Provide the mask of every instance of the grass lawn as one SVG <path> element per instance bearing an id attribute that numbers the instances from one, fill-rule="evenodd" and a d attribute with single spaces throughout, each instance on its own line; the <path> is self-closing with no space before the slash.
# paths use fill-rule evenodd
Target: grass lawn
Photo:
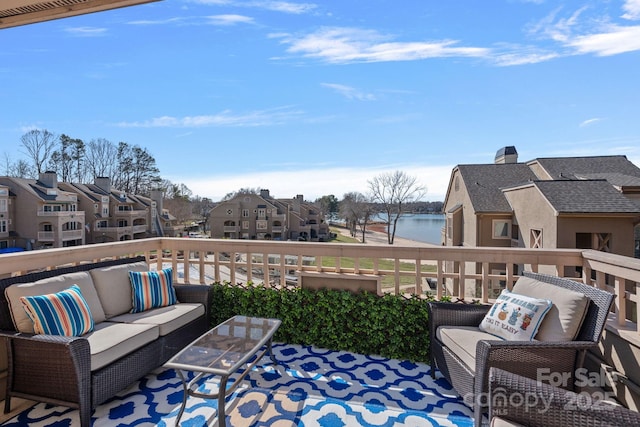
<path id="1" fill-rule="evenodd" d="M 400 276 L 400 285 L 415 285 L 415 278 L 413 275 L 416 267 L 414 262 L 407 262 L 405 261 L 400 263 L 400 271 L 411 272 L 412 276 Z M 360 240 L 341 234 L 339 229 L 331 227 L 331 232 L 336 233 L 337 238 L 330 241 L 337 243 L 360 243 Z M 395 260 L 391 259 L 380 259 L 378 262 L 378 270 L 387 270 L 394 271 L 395 267 Z M 374 266 L 374 260 L 370 258 L 359 258 L 359 268 L 363 270 L 373 270 Z M 341 259 L 340 266 L 347 269 L 354 268 L 356 261 L 352 258 L 345 257 Z M 382 280 L 382 287 L 393 287 L 395 284 L 393 275 L 385 275 Z M 335 267 L 336 263 L 335 257 L 322 257 L 322 263 L 323 267 Z M 421 265 L 421 272 L 434 272 L 438 270 L 435 265 Z"/>

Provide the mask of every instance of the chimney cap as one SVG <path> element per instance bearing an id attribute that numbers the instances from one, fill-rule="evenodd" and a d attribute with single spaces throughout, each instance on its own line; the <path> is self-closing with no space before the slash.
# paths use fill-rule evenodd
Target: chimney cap
<path id="1" fill-rule="evenodd" d="M 518 155 L 517 151 L 515 146 L 505 146 L 497 151 L 495 157 L 495 163 L 499 164 L 502 163 L 517 163 Z"/>

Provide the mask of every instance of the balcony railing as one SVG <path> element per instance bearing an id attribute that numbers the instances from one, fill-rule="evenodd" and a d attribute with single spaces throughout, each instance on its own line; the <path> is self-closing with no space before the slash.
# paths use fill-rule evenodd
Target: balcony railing
<path id="1" fill-rule="evenodd" d="M 264 283 L 274 287 L 285 286 L 292 270 L 311 272 L 379 275 L 384 277 L 383 292 L 424 294 L 430 291 L 427 281 L 439 284 L 433 292 L 438 299 L 447 292 L 444 283 L 452 284 L 448 289 L 454 289 L 452 297 L 470 300 L 470 287 L 478 290 L 477 300 L 488 303 L 491 286 L 501 282 L 510 288 L 517 279 L 517 268 L 563 275 L 565 271 L 581 271 L 581 277 L 573 278 L 616 293 L 615 309 L 609 324 L 639 343 L 640 335 L 637 326 L 640 279 L 640 260 L 591 250 L 565 249 L 485 248 L 451 247 L 412 247 L 351 244 L 208 239 L 152 238 L 120 242 L 1 255 L 6 262 L 0 263 L 0 275 L 13 275 L 28 271 L 143 253 L 155 266 L 172 265 L 176 281 L 187 283 L 208 283 L 227 280 L 231 283 L 251 281 Z M 505 274 L 495 274 L 496 265 L 503 265 Z M 284 260 L 293 257 L 299 261 L 293 266 Z M 188 273 L 178 280 L 178 270 Z M 316 260 L 310 266 L 308 259 Z M 281 261 L 273 263 L 269 259 Z"/>
<path id="2" fill-rule="evenodd" d="M 65 230 L 67 231 L 62 231 L 61 239 L 64 241 L 69 240 L 82 239 L 83 235 L 83 231 L 81 230 Z"/>

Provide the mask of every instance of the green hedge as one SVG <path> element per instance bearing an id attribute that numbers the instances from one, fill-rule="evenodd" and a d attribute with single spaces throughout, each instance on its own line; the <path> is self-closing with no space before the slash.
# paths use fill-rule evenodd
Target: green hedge
<path id="1" fill-rule="evenodd" d="M 270 289 L 261 285 L 233 286 L 227 283 L 212 285 L 213 295 L 212 324 L 216 325 L 237 314 L 258 317 L 279 318 L 282 324 L 274 337 L 275 341 L 293 344 L 310 345 L 333 350 L 344 350 L 356 353 L 378 355 L 389 358 L 428 362 L 429 343 L 426 301 L 416 296 L 410 297 L 391 295 L 379 296 L 369 293 L 354 294 L 348 291 L 287 289 L 283 290 Z"/>

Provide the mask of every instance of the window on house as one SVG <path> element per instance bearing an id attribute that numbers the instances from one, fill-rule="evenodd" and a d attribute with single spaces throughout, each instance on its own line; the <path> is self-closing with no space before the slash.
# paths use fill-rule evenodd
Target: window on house
<path id="1" fill-rule="evenodd" d="M 7 212 L 7 199 L 0 199 L 0 212 Z"/>
<path id="2" fill-rule="evenodd" d="M 266 209 L 262 208 L 258 209 L 258 217 L 261 218 L 265 218 L 266 214 Z"/>
<path id="3" fill-rule="evenodd" d="M 542 235 L 542 230 L 538 229 L 531 229 L 530 240 L 530 247 L 533 248 L 543 248 L 543 242 L 542 238 L 543 234 Z"/>
<path id="4" fill-rule="evenodd" d="M 44 224 L 43 227 L 43 231 L 47 231 L 49 232 L 53 231 L 53 229 L 52 224 Z"/>
<path id="5" fill-rule="evenodd" d="M 512 237 L 509 234 L 511 228 L 511 224 L 512 224 L 510 220 L 493 220 L 492 224 L 493 226 L 493 239 L 508 239 Z"/>
<path id="6" fill-rule="evenodd" d="M 7 233 L 8 229 L 7 222 L 7 220 L 0 220 L 0 233 Z"/>
<path id="7" fill-rule="evenodd" d="M 247 218 L 249 217 L 250 213 L 249 209 L 243 209 L 242 212 L 242 217 Z"/>
<path id="8" fill-rule="evenodd" d="M 249 229 L 249 221 L 242 221 L 242 228 L 245 229 Z"/>
<path id="9" fill-rule="evenodd" d="M 256 229 L 259 230 L 267 230 L 267 221 L 261 220 L 257 221 L 256 222 Z"/>

